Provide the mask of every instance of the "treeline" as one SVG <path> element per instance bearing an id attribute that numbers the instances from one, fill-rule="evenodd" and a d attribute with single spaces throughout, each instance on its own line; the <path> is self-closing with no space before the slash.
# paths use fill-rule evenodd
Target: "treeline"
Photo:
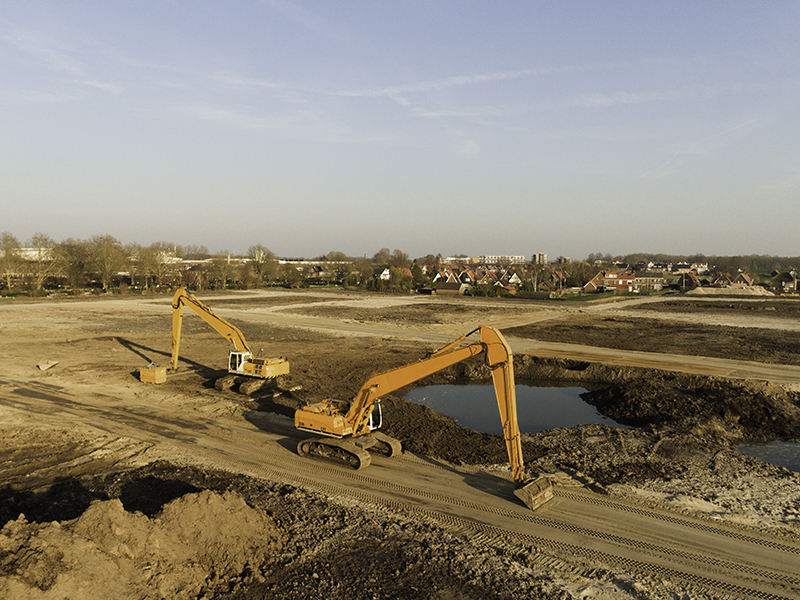
<path id="1" fill-rule="evenodd" d="M 693 264 L 698 263 L 707 263 L 711 270 L 722 273 L 735 273 L 739 271 L 755 274 L 766 275 L 774 271 L 780 272 L 797 270 L 800 266 L 800 256 L 786 257 L 763 255 L 707 256 L 702 254 L 684 255 L 656 254 L 638 253 L 613 256 L 609 254 L 597 253 L 588 255 L 586 262 L 593 264 L 600 264 L 623 263 L 633 266 L 642 263 L 678 264 L 683 263 Z"/>
<path id="2" fill-rule="evenodd" d="M 432 284 L 437 273 L 447 266 L 440 254 L 430 254 L 413 259 L 400 249 L 382 248 L 371 257 L 351 257 L 340 251 L 332 251 L 309 261 L 300 259 L 280 261 L 274 253 L 262 244 L 250 246 L 245 256 L 237 256 L 225 249 L 210 253 L 205 246 L 192 245 L 184 246 L 168 242 L 157 242 L 144 247 L 137 243 L 123 244 L 112 235 L 96 235 L 86 239 L 70 238 L 57 242 L 45 233 L 38 233 L 23 243 L 8 231 L 0 233 L 0 293 L 40 295 L 57 290 L 78 294 L 90 290 L 101 292 L 136 290 L 146 292 L 161 288 L 186 284 L 198 289 L 247 288 L 279 285 L 291 287 L 314 284 L 332 284 L 378 291 L 407 291 Z M 674 255 L 641 253 L 619 256 L 597 253 L 575 262 L 561 257 L 553 264 L 482 265 L 482 269 L 491 269 L 499 272 L 512 271 L 517 275 L 519 291 L 539 291 L 543 283 L 559 274 L 556 285 L 570 287 L 583 286 L 601 270 L 612 268 L 614 263 L 624 263 L 633 268 L 652 262 L 666 264 L 691 263 L 707 263 L 712 272 L 735 274 L 739 270 L 764 277 L 773 271 L 790 271 L 800 264 L 800 257 Z"/>
<path id="3" fill-rule="evenodd" d="M 135 290 L 145 292 L 187 284 L 195 289 L 248 288 L 279 285 L 292 287 L 317 283 L 334 283 L 353 287 L 376 288 L 413 286 L 413 277 L 408 277 L 405 271 L 412 264 L 406 253 L 382 249 L 371 258 L 351 258 L 338 250 L 316 259 L 330 264 L 324 270 L 301 259 L 282 261 L 269 249 L 261 244 L 252 245 L 244 257 L 225 250 L 210 253 L 205 246 L 194 245 L 184 246 L 168 242 L 157 242 L 145 247 L 137 243 L 123 244 L 112 235 L 96 235 L 86 239 L 69 238 L 58 242 L 45 233 L 38 233 L 23 243 L 10 232 L 0 232 L 0 293 L 40 295 L 58 290 L 78 294 L 88 291 L 111 292 Z M 393 269 L 393 281 L 374 283 L 376 263 Z M 442 257 L 429 257 L 434 263 Z"/>

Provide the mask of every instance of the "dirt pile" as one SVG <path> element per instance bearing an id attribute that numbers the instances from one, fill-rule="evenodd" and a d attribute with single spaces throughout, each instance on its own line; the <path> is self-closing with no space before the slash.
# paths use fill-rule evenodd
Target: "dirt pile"
<path id="1" fill-rule="evenodd" d="M 217 494 L 206 490 L 184 496 L 167 504 L 158 516 L 152 519 L 139 512 L 127 512 L 119 499 L 95 502 L 77 519 L 65 522 L 31 523 L 22 515 L 6 524 L 0 532 L 0 597 L 21 599 L 70 598 L 74 600 L 104 598 L 197 598 L 264 580 L 263 569 L 275 560 L 282 546 L 282 535 L 270 518 L 261 511 L 249 507 L 239 495 L 232 493 Z"/>

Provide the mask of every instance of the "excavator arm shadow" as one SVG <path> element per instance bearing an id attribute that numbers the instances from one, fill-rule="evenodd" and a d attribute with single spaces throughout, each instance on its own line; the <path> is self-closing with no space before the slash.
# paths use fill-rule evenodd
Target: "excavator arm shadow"
<path id="1" fill-rule="evenodd" d="M 164 356 L 169 361 L 171 353 L 152 348 L 122 337 L 115 336 L 115 341 L 134 354 L 150 364 L 156 364 L 162 361 Z M 190 372 L 196 372 L 206 377 L 212 376 L 218 373 L 224 374 L 224 371 L 220 372 L 213 368 L 191 360 L 184 357 L 180 360 L 188 364 Z M 139 373 L 139 368 L 131 372 L 131 376 L 138 377 Z"/>

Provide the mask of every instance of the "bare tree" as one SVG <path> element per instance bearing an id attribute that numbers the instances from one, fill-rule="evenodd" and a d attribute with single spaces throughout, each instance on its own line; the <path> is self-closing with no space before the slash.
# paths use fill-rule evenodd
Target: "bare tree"
<path id="1" fill-rule="evenodd" d="M 125 257 L 123 248 L 121 242 L 111 235 L 94 235 L 90 240 L 90 256 L 93 269 L 98 275 L 102 284 L 103 290 L 107 292 L 114 279 L 125 264 Z"/>
<path id="2" fill-rule="evenodd" d="M 137 276 L 142 278 L 143 283 L 143 287 L 147 289 L 147 275 L 143 258 L 143 247 L 135 242 L 124 245 L 125 264 L 131 279 L 131 285 L 135 287 Z"/>
<path id="3" fill-rule="evenodd" d="M 44 233 L 36 233 L 32 237 L 26 244 L 33 251 L 28 259 L 29 270 L 32 272 L 32 281 L 35 293 L 39 293 L 43 286 L 44 280 L 55 272 L 57 265 L 57 259 L 55 251 L 55 244 L 54 240 Z"/>
<path id="4" fill-rule="evenodd" d="M 227 290 L 228 281 L 234 279 L 236 269 L 236 265 L 232 264 L 230 251 L 222 250 L 215 253 L 212 257 L 212 275 L 216 286 Z"/>
<path id="5" fill-rule="evenodd" d="M 147 247 L 141 247 L 140 252 L 141 272 L 144 278 L 144 290 L 149 290 L 150 284 L 156 277 L 159 270 L 159 261 L 156 250 L 151 246 Z"/>
<path id="6" fill-rule="evenodd" d="M 263 282 L 268 284 L 276 278 L 278 263 L 277 258 L 273 252 L 261 244 L 257 244 L 248 248 L 248 256 L 250 259 L 250 264 L 254 272 Z"/>
<path id="7" fill-rule="evenodd" d="M 177 258 L 176 252 L 177 246 L 171 243 L 162 241 L 153 243 L 147 248 L 148 252 L 148 258 L 151 268 L 151 272 L 155 280 L 155 284 L 163 284 L 168 274 L 173 270 L 173 265 Z"/>
<path id="8" fill-rule="evenodd" d="M 89 265 L 90 255 L 90 243 L 85 240 L 79 240 L 72 238 L 64 240 L 56 245 L 56 254 L 59 266 L 59 270 L 63 273 L 73 291 L 73 293 L 77 295 L 79 287 L 85 282 L 86 274 Z"/>
<path id="9" fill-rule="evenodd" d="M 20 244 L 17 238 L 9 232 L 5 231 L 0 234 L 0 264 L 6 283 L 7 290 L 12 290 L 13 278 L 21 266 L 20 248 Z"/>
<path id="10" fill-rule="evenodd" d="M 211 256 L 206 246 L 188 245 L 183 248 L 183 258 L 187 260 L 203 260 L 207 259 Z"/>

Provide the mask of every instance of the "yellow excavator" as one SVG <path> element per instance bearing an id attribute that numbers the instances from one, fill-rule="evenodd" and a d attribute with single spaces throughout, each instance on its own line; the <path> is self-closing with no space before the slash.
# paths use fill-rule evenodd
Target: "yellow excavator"
<path id="1" fill-rule="evenodd" d="M 282 358 L 260 358 L 254 357 L 242 332 L 235 326 L 216 314 L 183 286 L 174 293 L 172 304 L 173 311 L 172 348 L 170 371 L 177 371 L 183 316 L 183 307 L 188 306 L 214 329 L 233 344 L 234 350 L 228 354 L 228 374 L 215 382 L 215 388 L 221 391 L 233 387 L 238 375 L 250 378 L 239 386 L 239 391 L 246 394 L 251 393 L 261 387 L 266 380 L 282 377 L 289 374 L 289 362 Z M 146 369 L 140 369 L 140 377 L 144 380 L 160 382 L 157 376 L 149 375 L 145 371 L 159 369 L 159 367 L 150 367 Z"/>
<path id="2" fill-rule="evenodd" d="M 302 440 L 298 445 L 298 454 L 316 456 L 342 461 L 357 469 L 364 468 L 371 463 L 370 451 L 392 457 L 402 452 L 401 442 L 377 430 L 383 425 L 380 398 L 409 384 L 473 356 L 484 354 L 487 365 L 491 371 L 515 488 L 514 494 L 533 510 L 553 497 L 552 487 L 548 479 L 542 476 L 534 480 L 526 480 L 520 432 L 518 425 L 512 352 L 504 337 L 496 329 L 482 325 L 417 362 L 373 376 L 361 388 L 352 402 L 329 399 L 302 407 L 295 412 L 295 428 L 321 436 Z M 476 332 L 480 332 L 480 341 L 462 345 L 465 340 Z"/>

